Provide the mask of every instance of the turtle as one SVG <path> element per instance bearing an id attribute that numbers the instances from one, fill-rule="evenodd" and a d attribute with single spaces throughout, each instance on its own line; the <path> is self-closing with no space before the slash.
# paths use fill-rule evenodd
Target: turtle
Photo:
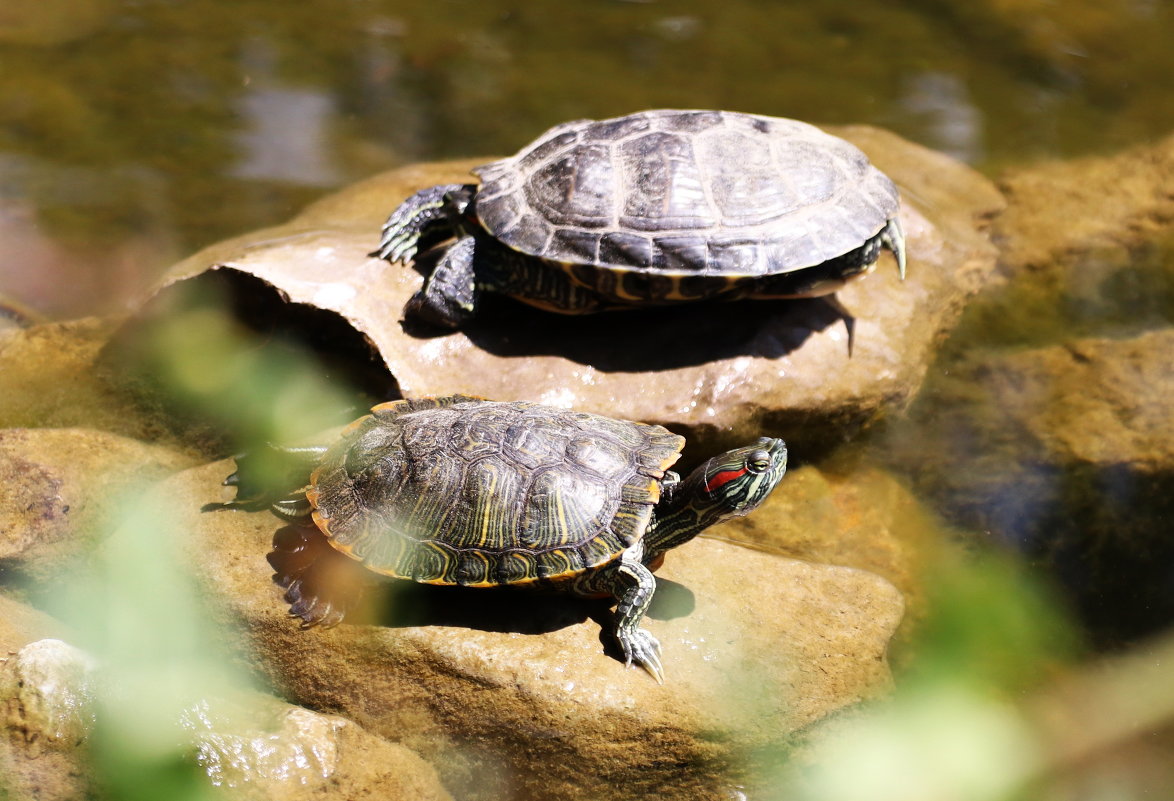
<path id="1" fill-rule="evenodd" d="M 237 457 L 237 469 L 224 483 L 237 486 L 237 500 L 228 506 L 265 507 L 327 539 L 326 553 L 378 574 L 427 584 L 472 587 L 530 586 L 591 597 L 612 597 L 618 602 L 613 632 L 629 668 L 635 660 L 661 684 L 664 678 L 657 639 L 640 625 L 657 587 L 652 574 L 668 550 L 683 544 L 712 524 L 753 511 L 770 494 L 787 471 L 787 447 L 782 439 L 767 437 L 708 459 L 684 478 L 667 469 L 679 458 L 685 439 L 663 427 L 523 401 L 492 401 L 461 395 L 398 400 L 378 405 L 344 429 L 331 445 L 286 449 L 270 446 L 268 456 L 311 467 L 308 484 L 290 493 L 264 484 L 257 467 L 265 453 Z M 310 574 L 319 563 L 315 556 L 276 577 L 302 626 L 338 624 L 346 614 L 346 606 L 306 591 Z M 286 551 L 303 550 L 300 540 Z"/>
<path id="2" fill-rule="evenodd" d="M 709 299 L 824 297 L 844 319 L 851 337 L 854 320 L 832 295 L 849 280 L 873 269 L 883 246 L 893 251 L 902 280 L 906 262 L 897 188 L 858 148 L 803 121 L 728 111 L 660 109 L 604 120 L 578 120 L 555 126 L 513 156 L 472 170 L 481 184 L 448 184 L 425 188 L 405 200 L 385 221 L 379 246 L 369 255 L 407 264 L 428 249 L 440 249 L 422 288 L 404 305 L 404 320 L 457 329 L 474 317 L 482 292 L 498 292 L 554 313 L 576 314 Z"/>

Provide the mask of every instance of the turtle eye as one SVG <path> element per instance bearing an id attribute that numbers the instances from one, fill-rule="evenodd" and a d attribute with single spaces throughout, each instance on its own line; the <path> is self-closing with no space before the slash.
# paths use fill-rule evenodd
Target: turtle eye
<path id="1" fill-rule="evenodd" d="M 771 462 L 770 455 L 767 451 L 759 449 L 752 452 L 747 459 L 746 466 L 749 471 L 756 473 L 761 473 L 765 472 L 769 469 Z"/>

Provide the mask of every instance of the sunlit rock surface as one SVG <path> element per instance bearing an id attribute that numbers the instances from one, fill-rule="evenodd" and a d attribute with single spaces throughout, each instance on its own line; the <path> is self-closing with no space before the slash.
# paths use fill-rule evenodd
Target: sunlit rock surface
<path id="1" fill-rule="evenodd" d="M 416 271 L 368 257 L 385 216 L 409 194 L 429 184 L 469 181 L 469 169 L 485 159 L 407 167 L 372 178 L 311 206 L 290 223 L 215 245 L 178 264 L 145 314 L 167 305 L 176 287 L 209 270 L 224 278 L 231 294 L 275 293 L 285 300 L 338 313 L 367 338 L 401 392 L 407 397 L 463 392 L 499 399 L 530 399 L 614 416 L 671 425 L 720 447 L 770 430 L 804 451 L 828 446 L 844 439 L 888 409 L 902 405 L 917 391 L 938 338 L 952 326 L 968 294 L 981 287 L 994 265 L 994 252 L 983 229 L 1003 203 L 991 184 L 961 164 L 880 130 L 861 127 L 835 130 L 858 145 L 901 187 L 909 261 L 908 279 L 901 284 L 890 256 L 884 255 L 877 271 L 838 293 L 857 320 L 855 352 L 849 359 L 844 325 L 821 301 L 716 303 L 579 317 L 546 314 L 500 299 L 469 330 L 431 338 L 408 335 L 399 324 L 403 305 L 421 283 Z"/>
<path id="2" fill-rule="evenodd" d="M 900 632 L 907 635 L 924 611 L 924 572 L 948 539 L 941 523 L 892 475 L 874 468 L 854 469 L 842 474 L 808 465 L 789 472 L 778 492 L 773 493 L 754 514 L 732 520 L 704 535 L 819 564 L 848 566 L 874 573 L 893 583 L 905 598 L 906 612 Z"/>
<path id="3" fill-rule="evenodd" d="M 177 511 L 176 529 L 187 533 L 193 565 L 229 624 L 243 624 L 262 670 L 284 694 L 310 707 L 341 714 L 390 739 L 401 741 L 437 766 L 449 790 L 461 798 L 628 798 L 655 791 L 678 798 L 714 798 L 755 771 L 757 761 L 785 743 L 790 733 L 834 711 L 887 690 L 891 680 L 883 655 L 904 608 L 901 596 L 888 581 L 862 570 L 803 563 L 703 537 L 671 552 L 659 574 L 659 588 L 646 624 L 662 644 L 667 680 L 662 687 L 639 669 L 625 669 L 605 628 L 611 619 L 606 603 L 524 592 L 423 587 L 406 582 L 382 581 L 368 617 L 327 630 L 302 630 L 290 616 L 264 558 L 280 522 L 269 513 L 200 508 L 232 497 L 220 483 L 233 466 L 224 461 L 182 473 L 160 486 Z"/>
<path id="4" fill-rule="evenodd" d="M 18 565 L 23 573 L 45 580 L 100 539 L 145 485 L 193 464 L 191 459 L 161 447 L 103 432 L 80 428 L 50 429 L 0 429 L 0 485 L 6 490 L 0 494 L 0 559 Z"/>
<path id="5" fill-rule="evenodd" d="M 442 787 L 433 768 L 405 747 L 382 740 L 342 717 L 321 714 L 258 695 L 249 695 L 234 707 L 223 702 L 202 702 L 186 712 L 181 723 L 192 737 L 196 760 L 207 774 L 211 784 L 227 791 L 230 797 L 252 801 L 298 801 L 323 798 L 386 798 L 448 801 L 451 797 Z"/>

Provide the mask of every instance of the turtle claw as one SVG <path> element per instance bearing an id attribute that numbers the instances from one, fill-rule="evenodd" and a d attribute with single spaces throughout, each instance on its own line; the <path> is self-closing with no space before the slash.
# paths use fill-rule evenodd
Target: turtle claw
<path id="1" fill-rule="evenodd" d="M 625 656 L 626 667 L 630 667 L 636 661 L 660 684 L 664 684 L 664 675 L 660 657 L 660 645 L 656 638 L 649 632 L 643 629 L 636 629 L 631 635 L 617 634 L 620 644 Z"/>

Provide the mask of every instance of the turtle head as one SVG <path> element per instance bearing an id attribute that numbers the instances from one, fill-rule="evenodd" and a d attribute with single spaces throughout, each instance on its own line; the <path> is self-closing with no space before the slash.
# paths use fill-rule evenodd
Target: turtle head
<path id="1" fill-rule="evenodd" d="M 671 488 L 666 499 L 655 509 L 653 522 L 645 537 L 645 562 L 650 561 L 658 555 L 691 539 L 707 527 L 727 519 L 745 515 L 757 508 L 773 490 L 784 476 L 787 464 L 787 447 L 782 439 L 763 437 L 753 444 L 713 457 L 697 468 L 683 481 Z"/>
<path id="2" fill-rule="evenodd" d="M 749 513 L 759 506 L 785 475 L 787 464 L 787 447 L 782 439 L 763 437 L 752 445 L 732 450 L 710 459 L 701 467 L 703 484 L 702 498 L 693 500 L 697 507 L 710 507 L 717 516 L 712 522 Z"/>

